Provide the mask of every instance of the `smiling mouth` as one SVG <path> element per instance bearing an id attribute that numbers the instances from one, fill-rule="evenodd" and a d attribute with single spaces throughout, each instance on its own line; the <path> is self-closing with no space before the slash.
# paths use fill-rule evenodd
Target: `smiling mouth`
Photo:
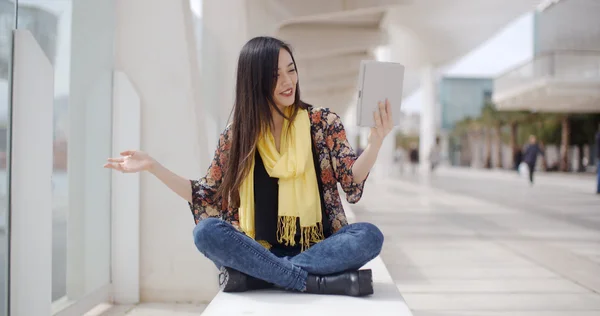
<path id="1" fill-rule="evenodd" d="M 291 88 L 289 89 L 288 89 L 280 93 L 282 95 L 286 97 L 288 97 L 292 96 L 293 93 L 293 89 Z"/>

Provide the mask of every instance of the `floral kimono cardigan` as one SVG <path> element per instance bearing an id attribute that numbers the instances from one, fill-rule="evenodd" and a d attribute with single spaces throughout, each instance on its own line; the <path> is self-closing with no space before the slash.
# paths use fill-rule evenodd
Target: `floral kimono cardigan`
<path id="1" fill-rule="evenodd" d="M 346 194 L 346 198 L 349 203 L 355 203 L 360 200 L 366 180 L 358 184 L 353 182 L 352 166 L 358 157 L 347 141 L 345 130 L 339 116 L 328 109 L 309 106 L 307 110 L 310 116 L 312 141 L 320 164 L 316 170 L 320 175 L 323 190 L 321 193 L 324 200 L 325 210 L 331 229 L 331 235 L 348 224 L 338 191 L 337 183 L 340 183 Z M 203 219 L 211 217 L 221 218 L 240 231 L 238 210 L 228 206 L 225 200 L 221 198 L 215 199 L 217 190 L 221 183 L 224 170 L 228 164 L 229 151 L 231 146 L 231 130 L 228 126 L 221 135 L 215 154 L 206 176 L 198 180 L 191 180 L 192 192 L 192 200 L 189 204 L 196 224 Z"/>

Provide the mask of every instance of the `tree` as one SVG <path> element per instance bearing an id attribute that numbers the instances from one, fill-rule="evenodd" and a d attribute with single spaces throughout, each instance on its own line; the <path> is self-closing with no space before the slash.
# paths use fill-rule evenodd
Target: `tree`
<path id="1" fill-rule="evenodd" d="M 512 153 L 511 158 L 511 166 L 516 165 L 514 160 L 517 152 L 520 149 L 523 142 L 520 141 L 519 132 L 519 127 L 521 127 L 525 124 L 527 124 L 531 121 L 532 115 L 529 111 L 502 111 L 505 120 L 505 124 L 509 126 L 510 144 L 511 149 Z"/>
<path id="2" fill-rule="evenodd" d="M 501 150 L 503 142 L 508 140 L 512 149 L 513 167 L 515 164 L 514 159 L 519 148 L 526 143 L 530 135 L 535 135 L 543 150 L 547 144 L 560 144 L 560 160 L 558 166 L 550 166 L 550 169 L 569 170 L 568 147 L 575 144 L 579 150 L 579 159 L 578 170 L 583 170 L 584 166 L 583 159 L 583 149 L 585 145 L 594 142 L 594 136 L 600 121 L 600 114 L 535 113 L 524 111 L 498 111 L 493 104 L 489 103 L 482 108 L 481 116 L 474 118 L 469 117 L 457 123 L 453 131 L 453 136 L 461 138 L 461 150 L 465 151 L 471 144 L 475 144 L 482 134 L 485 138 L 486 150 L 484 154 L 484 165 L 488 168 L 492 168 L 492 141 L 494 136 L 498 150 L 494 167 L 500 167 L 501 161 Z M 544 169 L 549 169 L 544 155 L 542 162 Z M 508 135 L 502 133 L 506 125 L 508 127 Z"/>
<path id="3" fill-rule="evenodd" d="M 473 130 L 474 123 L 472 117 L 467 117 L 462 120 L 456 123 L 451 135 L 452 136 L 459 139 L 458 144 L 460 144 L 461 158 L 459 164 L 460 165 L 468 164 L 469 166 L 472 165 L 472 159 L 470 151 L 470 147 Z"/>
<path id="4" fill-rule="evenodd" d="M 400 132 L 399 132 L 394 136 L 396 137 L 395 141 L 396 145 L 396 148 L 400 147 L 404 149 L 409 149 L 411 146 L 411 144 L 419 144 L 419 136 L 417 135 L 406 135 Z"/>
<path id="5" fill-rule="evenodd" d="M 545 150 L 547 144 L 558 144 L 560 141 L 560 123 L 561 115 L 550 113 L 542 113 L 536 112 L 534 113 L 529 113 L 525 119 L 519 123 L 519 127 L 517 135 L 517 139 L 520 143 L 525 144 L 527 143 L 530 136 L 533 135 L 537 138 L 538 143 L 542 150 Z M 548 170 L 549 167 L 547 163 L 546 156 L 542 156 L 541 158 L 543 170 Z"/>
<path id="6" fill-rule="evenodd" d="M 560 157 L 559 170 L 564 172 L 569 171 L 568 156 L 568 152 L 570 145 L 569 146 L 570 136 L 570 119 L 568 114 L 564 114 L 561 118 L 561 136 L 560 153 Z"/>
<path id="7" fill-rule="evenodd" d="M 500 129 L 502 125 L 498 112 L 495 107 L 492 103 L 487 103 L 482 109 L 482 113 L 480 117 L 481 122 L 484 130 L 486 151 L 484 160 L 484 164 L 486 168 L 492 168 L 492 131 L 496 131 Z"/>
<path id="8" fill-rule="evenodd" d="M 488 103 L 483 107 L 481 118 L 485 125 L 494 130 L 497 150 L 496 155 L 497 153 L 495 168 L 501 168 L 502 166 L 503 128 L 508 125 L 509 142 L 512 152 L 511 161 L 511 165 L 514 166 L 515 162 L 514 160 L 517 152 L 526 139 L 523 137 L 519 137 L 519 127 L 526 127 L 525 131 L 532 129 L 532 124 L 536 121 L 537 117 L 535 114 L 527 111 L 499 111 L 493 103 Z M 491 133 L 488 137 L 488 154 L 488 164 L 491 165 Z M 533 132 L 529 131 L 526 137 L 527 137 Z"/>
<path id="9" fill-rule="evenodd" d="M 486 162 L 491 168 L 491 145 L 492 131 L 495 136 L 496 146 L 497 150 L 494 168 L 502 168 L 502 149 L 503 147 L 502 130 L 505 125 L 511 124 L 511 132 L 516 129 L 518 121 L 516 116 L 511 112 L 499 111 L 493 103 L 487 103 L 483 108 L 481 117 L 484 124 L 487 128 L 487 152 L 486 154 L 487 158 Z M 513 148 L 513 157 L 515 152 L 514 147 L 516 147 L 516 139 L 511 145 Z M 514 136 L 511 133 L 511 142 L 516 136 L 516 131 Z"/>

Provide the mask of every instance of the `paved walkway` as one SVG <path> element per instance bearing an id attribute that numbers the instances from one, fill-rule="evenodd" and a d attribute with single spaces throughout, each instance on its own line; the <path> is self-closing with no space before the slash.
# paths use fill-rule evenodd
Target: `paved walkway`
<path id="1" fill-rule="evenodd" d="M 530 187 L 525 180 L 512 173 L 476 171 L 460 169 L 440 169 L 435 175 L 426 179 L 408 175 L 394 180 L 369 184 L 361 202 L 352 206 L 357 220 L 374 222 L 383 230 L 386 240 L 382 257 L 408 304 L 416 316 L 477 315 L 537 315 L 552 316 L 556 315 L 585 316 L 600 315 L 600 197 L 592 193 L 595 185 L 591 177 L 561 177 L 540 174 L 534 187 Z"/>
<path id="2" fill-rule="evenodd" d="M 595 186 L 594 178 L 545 174 L 538 175 L 535 187 L 530 187 L 525 180 L 510 172 L 460 169 L 439 169 L 433 176 L 426 178 L 408 175 L 379 183 L 369 182 L 361 203 L 351 206 L 357 220 L 374 222 L 382 229 L 386 237 L 382 258 L 415 316 L 559 316 L 600 316 L 600 197 L 592 193 Z M 166 315 L 198 315 L 205 307 L 196 305 L 144 304 L 136 307 L 121 307 L 133 315 L 159 316 Z"/>

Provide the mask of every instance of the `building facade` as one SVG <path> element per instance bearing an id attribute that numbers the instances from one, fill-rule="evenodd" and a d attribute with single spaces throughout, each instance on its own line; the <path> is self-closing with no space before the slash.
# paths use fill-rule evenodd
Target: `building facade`
<path id="1" fill-rule="evenodd" d="M 483 166 L 482 160 L 484 148 L 484 144 L 483 140 L 476 137 L 464 138 L 456 137 L 452 137 L 451 133 L 458 123 L 468 118 L 475 119 L 481 116 L 483 106 L 492 101 L 491 100 L 493 85 L 493 80 L 489 78 L 468 78 L 444 77 L 440 79 L 439 88 L 439 101 L 441 108 L 441 133 L 443 141 L 443 152 L 448 161 L 452 165 L 466 165 Z"/>

